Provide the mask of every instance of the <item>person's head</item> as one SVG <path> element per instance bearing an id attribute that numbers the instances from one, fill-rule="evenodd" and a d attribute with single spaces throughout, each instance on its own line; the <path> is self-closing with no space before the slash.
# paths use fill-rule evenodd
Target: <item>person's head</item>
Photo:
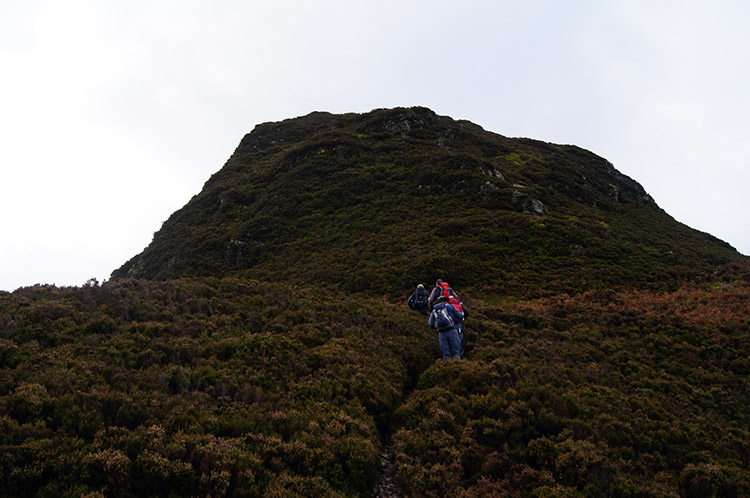
<path id="1" fill-rule="evenodd" d="M 421 284 L 418 284 L 417 288 L 422 289 L 424 288 L 424 285 L 420 283 Z"/>
<path id="2" fill-rule="evenodd" d="M 448 302 L 450 298 L 447 296 L 440 296 L 437 300 L 436 302 L 439 303 L 443 303 Z"/>
<path id="3" fill-rule="evenodd" d="M 440 279 L 437 280 L 435 285 L 438 287 L 440 287 L 442 284 L 444 282 Z"/>

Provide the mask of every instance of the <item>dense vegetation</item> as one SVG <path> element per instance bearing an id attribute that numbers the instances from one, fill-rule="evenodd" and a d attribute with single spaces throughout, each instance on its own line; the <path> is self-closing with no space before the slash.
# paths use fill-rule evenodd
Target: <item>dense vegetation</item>
<path id="1" fill-rule="evenodd" d="M 688 286 L 670 293 L 597 291 L 573 297 L 561 295 L 532 302 L 508 302 L 492 306 L 478 304 L 467 329 L 469 356 L 465 361 L 436 363 L 423 373 L 416 390 L 399 410 L 399 428 L 394 437 L 398 447 L 399 475 L 414 496 L 515 497 L 750 497 L 750 357 L 750 275 L 746 266 L 743 278 L 711 287 Z"/>
<path id="2" fill-rule="evenodd" d="M 421 320 L 378 301 L 354 300 L 320 291 L 248 282 L 203 279 L 164 282 L 128 281 L 76 288 L 30 287 L 0 297 L 0 496 L 167 496 L 351 496 L 371 490 L 379 468 L 380 434 L 388 432 L 394 411 L 419 373 L 434 361 L 436 343 Z"/>
<path id="3" fill-rule="evenodd" d="M 503 137 L 416 107 L 337 116 L 323 113 L 256 127 L 198 195 L 166 221 L 148 248 L 113 273 L 113 280 L 71 288 L 36 286 L 0 294 L 0 495 L 54 497 L 230 496 L 239 497 L 368 497 L 378 477 L 382 444 L 394 449 L 397 481 L 405 497 L 743 497 L 750 491 L 750 262 L 723 242 L 678 223 L 661 210 L 637 183 L 619 173 L 605 160 L 579 148 Z M 416 282 L 431 283 L 438 277 L 449 279 L 470 310 L 464 361 L 440 361 L 436 337 L 423 318 L 404 303 Z"/>
<path id="4" fill-rule="evenodd" d="M 745 407 L 750 406 L 750 268 L 744 266 L 710 286 L 687 285 L 675 292 L 603 291 L 525 301 L 469 299 L 473 311 L 467 331 L 467 360 L 452 362 L 437 361 L 436 339 L 421 317 L 400 303 L 334 294 L 326 291 L 227 279 L 110 282 L 78 288 L 30 287 L 0 297 L 0 496 L 367 496 L 377 476 L 381 440 L 393 433 L 400 482 L 413 497 L 568 496 L 747 496 L 750 492 L 750 418 Z"/>
<path id="5" fill-rule="evenodd" d="M 740 256 L 723 242 L 678 223 L 660 209 L 638 183 L 616 171 L 608 161 L 580 148 L 498 136 L 470 123 L 439 116 L 424 108 L 373 111 L 362 115 L 333 115 L 322 113 L 259 126 L 245 137 L 224 167 L 207 182 L 202 192 L 167 220 L 148 248 L 114 273 L 112 277 L 159 278 L 231 275 L 271 281 L 285 280 L 394 296 L 420 281 L 433 282 L 439 274 L 461 288 L 481 289 L 491 293 L 530 293 L 542 289 L 573 293 L 595 288 L 630 286 L 665 288 L 677 281 L 700 277 Z"/>

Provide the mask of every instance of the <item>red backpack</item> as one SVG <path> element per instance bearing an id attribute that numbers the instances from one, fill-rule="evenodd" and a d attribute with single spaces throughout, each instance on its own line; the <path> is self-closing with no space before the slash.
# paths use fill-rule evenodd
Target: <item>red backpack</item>
<path id="1" fill-rule="evenodd" d="M 443 282 L 441 283 L 442 291 L 442 295 L 446 297 L 450 297 L 454 293 L 447 282 Z"/>
<path id="2" fill-rule="evenodd" d="M 461 305 L 462 304 L 460 300 L 459 299 L 455 297 L 451 297 L 448 302 L 449 304 L 454 305 L 456 309 L 462 313 L 464 313 L 464 311 Z"/>

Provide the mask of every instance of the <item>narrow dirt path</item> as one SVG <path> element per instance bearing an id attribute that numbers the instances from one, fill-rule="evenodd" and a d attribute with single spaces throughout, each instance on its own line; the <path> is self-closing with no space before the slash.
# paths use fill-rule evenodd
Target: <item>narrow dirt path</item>
<path id="1" fill-rule="evenodd" d="M 402 491 L 397 485 L 394 480 L 394 475 L 396 470 L 395 461 L 395 456 L 392 443 L 388 441 L 383 444 L 381 451 L 381 463 L 380 474 L 377 482 L 372 494 L 372 498 L 406 498 Z"/>
<path id="2" fill-rule="evenodd" d="M 396 482 L 395 476 L 397 468 L 396 465 L 396 456 L 391 436 L 397 428 L 394 424 L 395 420 L 383 420 L 378 428 L 383 442 L 380 453 L 380 466 L 378 479 L 370 495 L 371 498 L 409 498 L 409 494 Z M 437 361 L 443 361 L 435 358 L 432 363 L 426 364 L 422 364 L 415 369 L 411 370 L 407 369 L 409 378 L 403 387 L 401 404 L 406 403 L 408 399 L 418 384 L 421 375 Z"/>

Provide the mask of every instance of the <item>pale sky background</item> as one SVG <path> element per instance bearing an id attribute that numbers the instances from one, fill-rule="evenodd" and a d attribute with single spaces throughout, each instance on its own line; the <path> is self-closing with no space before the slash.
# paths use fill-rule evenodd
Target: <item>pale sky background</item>
<path id="1" fill-rule="evenodd" d="M 502 135 L 578 145 L 608 159 L 620 171 L 638 181 L 663 209 L 683 223 L 723 239 L 745 254 L 750 254 L 750 144 L 750 99 L 750 2 L 739 0 L 493 0 L 420 1 L 294 0 L 243 1 L 217 0 L 0 0 L 0 291 L 34 284 L 81 285 L 91 278 L 108 279 L 111 272 L 147 245 L 164 220 L 201 190 L 203 183 L 225 163 L 239 142 L 256 124 L 305 115 L 312 111 L 367 112 L 376 108 L 420 105 L 456 119 L 466 119 Z"/>

